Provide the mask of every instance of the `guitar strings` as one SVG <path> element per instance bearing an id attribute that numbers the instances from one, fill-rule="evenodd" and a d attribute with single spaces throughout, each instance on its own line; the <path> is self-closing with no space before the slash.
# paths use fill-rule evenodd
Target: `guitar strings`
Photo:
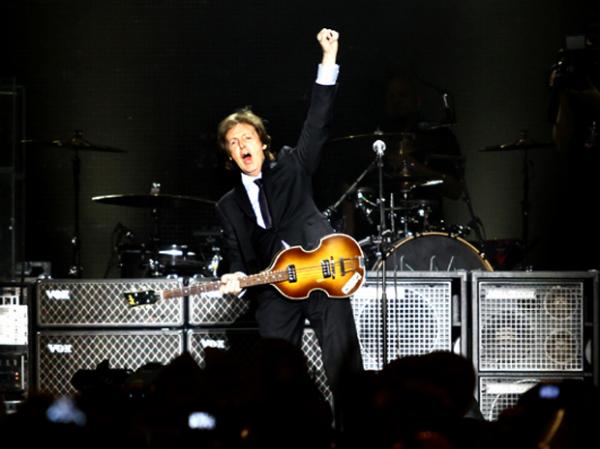
<path id="1" fill-rule="evenodd" d="M 179 296 L 183 293 L 187 292 L 191 294 L 202 294 L 219 288 L 220 281 L 214 281 L 203 284 L 198 284 L 186 287 L 179 288 L 165 292 L 165 297 Z M 348 263 L 348 266 L 345 266 L 347 273 L 354 271 L 361 265 L 358 260 L 359 256 L 352 256 L 354 257 L 337 259 L 339 262 L 334 261 L 333 265 L 334 271 L 337 266 L 341 266 L 343 260 L 344 264 Z M 305 275 L 309 275 L 313 273 L 321 273 L 324 268 L 320 265 L 315 265 L 297 269 L 296 272 Z M 259 273 L 250 276 L 258 277 L 262 276 L 271 277 L 269 276 L 276 277 L 286 273 L 286 270 L 281 270 L 277 271 Z M 287 281 L 287 279 L 272 281 L 274 283 Z"/>

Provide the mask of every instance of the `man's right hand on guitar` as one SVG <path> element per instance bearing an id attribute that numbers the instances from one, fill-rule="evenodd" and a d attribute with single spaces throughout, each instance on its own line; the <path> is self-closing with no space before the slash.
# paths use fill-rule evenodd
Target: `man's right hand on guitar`
<path id="1" fill-rule="evenodd" d="M 246 274 L 242 272 L 237 272 L 233 273 L 224 274 L 221 278 L 221 285 L 219 290 L 222 295 L 233 295 L 238 296 L 242 290 L 240 283 L 240 279 L 246 276 Z"/>

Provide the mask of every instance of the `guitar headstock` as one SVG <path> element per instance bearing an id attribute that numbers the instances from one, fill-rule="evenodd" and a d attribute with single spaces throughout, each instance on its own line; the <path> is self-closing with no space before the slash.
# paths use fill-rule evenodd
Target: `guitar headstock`
<path id="1" fill-rule="evenodd" d="M 128 305 L 131 307 L 142 305 L 154 304 L 160 299 L 160 295 L 153 290 L 147 290 L 145 291 L 136 291 L 126 292 L 124 295 Z"/>

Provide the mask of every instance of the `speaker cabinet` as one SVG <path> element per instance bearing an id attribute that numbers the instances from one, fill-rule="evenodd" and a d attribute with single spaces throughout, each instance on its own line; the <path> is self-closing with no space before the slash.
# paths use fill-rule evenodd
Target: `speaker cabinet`
<path id="1" fill-rule="evenodd" d="M 584 380 L 584 376 L 562 376 L 556 375 L 552 376 L 544 375 L 540 373 L 531 373 L 528 375 L 517 376 L 513 375 L 498 375 L 500 376 L 489 375 L 479 376 L 478 382 L 479 400 L 480 409 L 484 418 L 490 421 L 496 420 L 502 411 L 515 405 L 521 395 L 541 382 L 559 382 L 563 379 L 567 378 L 580 380 Z"/>
<path id="2" fill-rule="evenodd" d="M 183 331 L 171 331 L 149 330 L 145 331 L 119 330 L 56 331 L 46 330 L 36 333 L 36 388 L 40 391 L 48 392 L 57 395 L 67 395 L 74 394 L 76 390 L 71 383 L 72 376 L 80 369 L 94 369 L 102 362 L 108 360 L 110 368 L 135 370 L 146 363 L 155 362 L 166 364 L 183 352 Z"/>
<path id="3" fill-rule="evenodd" d="M 250 309 L 250 301 L 244 298 L 230 295 L 221 295 L 218 291 L 214 291 L 196 295 L 190 295 L 189 300 L 189 324 L 194 325 L 216 325 L 220 326 L 232 324 L 241 321 L 253 321 L 248 318 L 248 314 Z M 190 287 L 203 281 L 190 280 Z M 210 282 L 216 279 L 209 279 Z"/>
<path id="4" fill-rule="evenodd" d="M 321 348 L 314 330 L 306 328 L 303 335 L 302 344 L 302 349 L 307 359 L 307 362 L 309 373 L 313 379 L 326 400 L 333 404 L 333 398 L 324 368 Z"/>
<path id="5" fill-rule="evenodd" d="M 192 329 L 187 331 L 187 350 L 201 367 L 204 367 L 206 363 L 206 350 L 210 348 L 231 352 L 234 359 L 241 365 L 252 364 L 252 360 L 251 355 L 260 338 L 258 330 L 254 328 L 211 328 L 209 329 Z"/>
<path id="6" fill-rule="evenodd" d="M 479 381 L 479 399 L 481 410 L 487 419 L 494 420 L 503 409 L 514 404 L 522 393 L 541 380 L 552 380 L 566 378 L 587 379 L 598 384 L 598 351 L 597 320 L 598 281 L 596 272 L 499 272 L 485 273 L 473 272 L 471 276 L 472 300 L 472 332 L 473 358 Z"/>
<path id="7" fill-rule="evenodd" d="M 233 352 L 235 360 L 241 365 L 253 364 L 252 355 L 253 350 L 260 338 L 257 329 L 253 328 L 212 328 L 208 329 L 197 329 L 189 330 L 187 334 L 187 349 L 201 367 L 205 366 L 205 350 L 210 347 Z M 314 381 L 325 398 L 331 402 L 332 398 L 323 365 L 321 349 L 313 329 L 307 328 L 303 332 L 302 349 L 306 358 L 309 374 Z"/>
<path id="8" fill-rule="evenodd" d="M 368 370 L 379 370 L 383 367 L 384 332 L 383 326 L 385 322 L 387 338 L 385 343 L 387 351 L 386 363 L 403 356 L 427 353 L 437 350 L 456 351 L 466 354 L 466 329 L 461 318 L 465 315 L 466 271 L 451 272 L 387 272 L 385 293 L 387 293 L 386 310 L 384 311 L 382 272 L 369 272 L 366 283 L 351 299 L 361 350 L 364 368 Z"/>
<path id="9" fill-rule="evenodd" d="M 180 286 L 178 280 L 166 279 L 121 279 L 95 280 L 44 280 L 37 283 L 36 320 L 39 327 L 175 327 L 184 325 L 184 310 L 182 298 L 160 300 L 153 304 L 129 307 L 123 294 L 129 291 L 172 289 Z"/>

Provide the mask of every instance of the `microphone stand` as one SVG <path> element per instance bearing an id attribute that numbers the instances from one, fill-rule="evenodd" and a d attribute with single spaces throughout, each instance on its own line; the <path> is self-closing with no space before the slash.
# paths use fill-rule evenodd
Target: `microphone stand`
<path id="1" fill-rule="evenodd" d="M 382 291 L 381 296 L 382 310 L 381 314 L 382 318 L 382 339 L 383 343 L 382 352 L 382 368 L 387 364 L 388 354 L 387 344 L 388 340 L 387 318 L 388 314 L 387 285 L 387 273 L 386 262 L 387 256 L 384 245 L 384 232 L 386 227 L 385 212 L 385 206 L 383 180 L 383 157 L 386 147 L 385 143 L 381 140 L 378 140 L 373 143 L 372 147 L 376 154 L 376 158 L 378 171 L 378 199 L 380 222 L 378 232 L 377 252 L 380 256 L 382 273 L 381 279 Z"/>

